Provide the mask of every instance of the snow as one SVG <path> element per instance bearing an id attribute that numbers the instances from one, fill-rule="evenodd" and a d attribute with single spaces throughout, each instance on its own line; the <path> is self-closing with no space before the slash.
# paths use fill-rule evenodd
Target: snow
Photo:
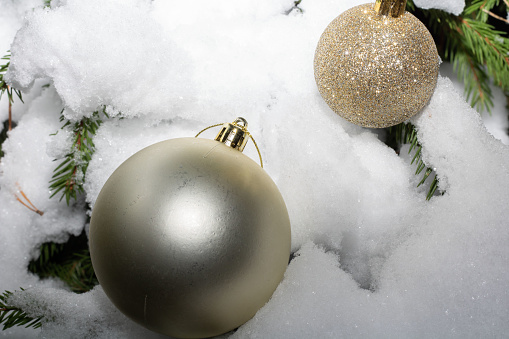
<path id="1" fill-rule="evenodd" d="M 94 289 L 85 294 L 78 295 L 61 289 L 49 288 L 34 288 L 13 296 L 10 301 L 27 311 L 39 314 L 43 313 L 48 317 L 56 320 L 42 328 L 41 337 L 60 339 L 73 338 L 99 338 L 110 337 L 123 338 L 127 337 L 138 338 L 164 338 L 134 323 L 117 310 L 107 298 L 100 286 L 96 286 Z M 32 302 L 36 299 L 37 303 Z"/>
<path id="2" fill-rule="evenodd" d="M 13 49 L 13 54 L 20 53 L 10 70 L 15 76 L 12 82 L 16 88 L 27 89 L 36 78 L 51 78 L 55 87 L 60 94 L 67 108 L 65 116 L 76 119 L 89 114 L 103 105 L 112 105 L 121 110 L 126 115 L 163 110 L 163 114 L 178 105 L 183 95 L 188 96 L 185 90 L 189 75 L 184 71 L 178 73 L 179 68 L 185 70 L 185 56 L 181 55 L 178 47 L 166 39 L 157 23 L 150 16 L 148 2 L 92 1 L 88 3 L 70 0 L 66 5 L 57 7 L 53 10 L 39 8 L 32 12 L 14 41 L 14 46 L 20 41 L 33 47 L 29 49 Z M 104 32 L 108 32 L 104 39 L 96 39 Z"/>
<path id="3" fill-rule="evenodd" d="M 40 0 L 21 0 L 17 1 L 7 0 L 3 0 L 0 4 L 0 57 L 5 56 L 10 48 L 11 43 L 16 33 L 23 21 L 24 13 L 29 10 L 41 5 Z M 7 96 L 4 94 L 0 100 L 0 121 L 5 121 L 8 117 L 8 105 Z M 13 107 L 20 115 L 27 109 L 19 101 L 15 101 Z M 5 60 L 0 60 L 3 65 Z M 15 120 L 17 121 L 17 116 Z"/>
<path id="4" fill-rule="evenodd" d="M 36 7 L 34 2 L 2 3 L 0 18 L 11 17 L 10 32 L 0 35 L 2 47 L 11 45 L 12 56 L 8 79 L 24 91 L 25 104 L 17 103 L 12 109 L 17 124 L 2 147 L 6 153 L 0 164 L 0 291 L 27 288 L 27 292 L 17 292 L 11 302 L 36 315 L 44 313 L 49 321 L 39 330 L 14 329 L 0 334 L 9 337 L 110 337 L 137 338 L 151 335 L 116 310 L 99 287 L 80 295 L 66 291 L 58 281 L 39 279 L 25 270 L 29 261 L 37 256 L 37 246 L 46 241 L 64 242 L 70 234 L 78 234 L 86 227 L 86 203 L 93 207 L 104 181 L 125 159 L 150 144 L 170 138 L 192 136 L 205 127 L 244 116 L 263 156 L 264 167 L 284 195 L 292 224 L 292 250 L 296 254 L 272 299 L 248 322 L 226 338 L 431 337 L 503 337 L 509 329 L 508 269 L 509 157 L 506 113 L 500 92 L 493 115 L 480 115 L 466 103 L 456 82 L 441 76 L 431 102 L 412 121 L 417 127 L 425 161 L 440 177 L 439 191 L 446 192 L 425 202 L 425 189 L 416 187 L 415 167 L 403 150 L 401 157 L 383 143 L 381 133 L 350 124 L 333 113 L 323 101 L 316 88 L 312 68 L 315 46 L 322 31 L 337 14 L 363 2 L 302 1 L 303 14 L 293 8 L 293 0 L 194 2 L 129 0 L 89 1 L 53 1 L 51 8 Z M 84 197 L 70 207 L 49 196 L 48 182 L 58 159 L 68 150 L 70 132 L 60 129 L 59 115 L 63 107 L 67 118 L 76 120 L 106 105 L 112 118 L 102 124 L 94 139 L 96 150 L 87 172 Z M 29 210 L 15 199 L 21 189 L 45 215 L 41 216 Z M 251 142 L 243 153 L 259 160 Z M 215 128 L 204 133 L 203 137 L 215 137 Z M 449 68 L 440 72 L 452 78 Z M 4 110 L 7 103 L 4 97 L 0 103 Z M 421 6 L 434 6 L 431 0 Z"/>
<path id="5" fill-rule="evenodd" d="M 425 9 L 438 9 L 455 15 L 459 15 L 462 13 L 465 6 L 465 0 L 450 0 L 446 1 L 438 0 L 414 0 L 414 4 L 418 7 Z"/>
<path id="6" fill-rule="evenodd" d="M 509 251 L 504 244 L 508 239 L 507 217 L 509 212 L 506 189 L 509 178 L 509 149 L 487 133 L 478 115 L 463 102 L 448 79 L 440 78 L 437 90 L 428 107 L 412 121 L 419 127 L 419 137 L 425 149 L 424 159 L 436 168 L 442 183 L 446 183 L 447 193 L 410 212 L 412 216 L 399 236 L 383 226 L 385 236 L 375 240 L 380 248 L 382 238 L 391 238 L 394 244 L 377 253 L 361 248 L 372 271 L 370 290 L 359 288 L 355 274 L 348 274 L 344 267 L 348 254 L 322 244 L 318 246 L 308 241 L 301 246 L 296 257 L 290 264 L 285 277 L 272 299 L 255 317 L 235 334 L 235 338 L 263 338 L 267 337 L 302 338 L 314 337 L 329 338 L 346 337 L 373 338 L 382 336 L 402 338 L 425 337 L 500 337 L 507 329 L 507 308 L 509 297 L 506 287 L 508 276 L 504 262 L 509 256 Z M 371 239 L 364 237 L 364 242 Z"/>
<path id="7" fill-rule="evenodd" d="M 493 97 L 494 95 L 494 101 L 500 103 L 493 108 L 491 113 L 485 112 L 481 115 L 484 123 L 489 132 L 496 138 L 502 141 L 504 144 L 509 145 L 509 137 L 508 133 L 509 129 L 509 119 L 507 113 L 506 106 L 503 104 L 506 99 L 502 91 L 499 87 L 492 87 Z M 455 89 L 460 93 L 464 94 L 464 86 L 457 78 L 456 74 L 454 74 L 452 64 L 446 63 L 441 66 L 441 74 L 450 78 L 453 82 Z"/>
<path id="8" fill-rule="evenodd" d="M 20 0 L 16 1 L 10 0 L 3 0 L 1 4 L 2 11 L 0 13 L 0 51 L 5 52 L 9 49 L 13 38 L 23 21 L 24 13 L 34 8 L 42 5 L 41 1 L 37 0 Z"/>

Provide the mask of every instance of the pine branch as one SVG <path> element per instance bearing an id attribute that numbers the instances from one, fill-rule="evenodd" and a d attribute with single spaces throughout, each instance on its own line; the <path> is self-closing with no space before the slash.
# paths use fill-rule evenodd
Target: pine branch
<path id="1" fill-rule="evenodd" d="M 74 137 L 70 151 L 65 156 L 63 160 L 55 169 L 50 184 L 51 197 L 61 193 L 60 201 L 65 197 L 68 206 L 72 197 L 75 201 L 78 194 L 84 193 L 83 185 L 88 165 L 95 150 L 95 146 L 92 138 L 102 122 L 101 115 L 108 116 L 103 108 L 102 112 L 96 111 L 91 116 L 74 123 L 68 120 L 62 115 L 60 121 L 65 122 L 61 129 L 65 129 L 71 126 Z"/>
<path id="2" fill-rule="evenodd" d="M 507 96 L 509 92 L 509 40 L 506 32 L 495 30 L 493 26 L 488 23 L 489 18 L 494 17 L 492 10 L 499 4 L 499 0 L 474 0 L 468 3 L 461 16 L 455 16 L 440 10 L 423 10 L 416 7 L 411 0 L 408 0 L 406 9 L 423 21 L 434 37 L 439 53 L 443 59 L 452 63 L 455 71 L 464 84 L 467 101 L 480 112 L 485 109 L 490 112 L 493 105 L 493 95 L 490 85 L 491 81 L 502 89 Z M 417 187 L 422 186 L 434 171 L 423 163 L 421 152 L 422 148 L 418 141 L 415 127 L 410 124 L 399 124 L 388 129 L 389 143 L 395 149 L 406 143 L 410 144 L 409 154 L 413 153 L 411 164 L 417 163 L 415 175 L 423 175 Z M 435 174 L 427 194 L 427 200 L 430 200 L 438 188 L 439 182 Z M 509 7 L 509 2 L 504 0 L 505 4 Z"/>
<path id="3" fill-rule="evenodd" d="M 3 142 L 7 139 L 7 132 L 9 129 L 9 123 L 7 119 L 6 121 L 4 121 L 2 125 L 2 129 L 0 131 L 0 157 L 1 159 L 4 155 L 4 153 L 2 149 Z"/>
<path id="4" fill-rule="evenodd" d="M 3 142 L 7 139 L 7 132 L 11 130 L 14 126 L 12 120 L 12 105 L 14 98 L 13 94 L 14 92 L 23 103 L 22 95 L 20 91 L 9 86 L 7 84 L 4 79 L 5 72 L 6 72 L 10 64 L 10 55 L 8 50 L 6 55 L 0 59 L 1 60 L 8 61 L 0 66 L 0 100 L 6 92 L 8 96 L 8 103 L 9 107 L 8 114 L 8 120 L 2 123 L 2 128 L 0 132 L 0 158 L 2 158 L 4 154 L 2 150 L 2 146 Z"/>
<path id="5" fill-rule="evenodd" d="M 302 7 L 301 9 L 299 6 L 302 0 L 295 0 L 294 3 L 294 5 L 292 9 L 294 9 L 301 13 L 303 13 Z"/>
<path id="6" fill-rule="evenodd" d="M 83 233 L 77 237 L 71 236 L 69 240 L 64 244 L 58 244 L 51 242 L 45 243 L 40 246 L 40 255 L 38 259 L 30 262 L 28 269 L 31 272 L 36 274 L 41 278 L 47 278 L 51 277 L 58 278 L 67 284 L 73 292 L 80 293 L 86 292 L 92 289 L 98 282 L 92 264 L 88 244 L 87 234 Z"/>
<path id="7" fill-rule="evenodd" d="M 499 2 L 499 0 L 474 0 L 470 5 L 466 7 L 463 13 L 466 16 L 471 16 L 475 17 L 475 20 L 487 23 L 488 19 L 488 15 L 493 14 L 491 11 Z"/>
<path id="8" fill-rule="evenodd" d="M 493 78 L 495 84 L 505 90 L 509 90 L 509 39 L 503 36 L 507 32 L 498 31 L 494 30 L 494 27 L 486 23 L 465 18 L 461 19 L 460 32 L 464 38 L 466 48 L 470 49 L 476 60 L 481 64 L 486 65 L 488 72 Z"/>
<path id="9" fill-rule="evenodd" d="M 44 212 L 38 209 L 30 200 L 27 195 L 26 195 L 18 184 L 16 184 L 18 189 L 18 190 L 16 194 L 15 192 L 14 195 L 17 201 L 30 210 L 42 216 L 44 215 Z M 19 197 L 17 193 L 21 195 Z"/>
<path id="10" fill-rule="evenodd" d="M 303 13 L 303 10 L 299 6 L 302 1 L 303 0 L 295 0 L 292 7 L 285 11 L 285 14 L 288 15 L 294 11 L 294 10 L 300 13 Z"/>
<path id="11" fill-rule="evenodd" d="M 491 11 L 499 2 L 499 0 L 475 0 L 468 4 L 460 17 L 438 10 L 422 10 L 412 5 L 407 7 L 411 11 L 425 23 L 436 41 L 439 52 L 443 59 L 452 63 L 459 78 L 464 82 L 466 95 L 472 106 L 481 111 L 485 109 L 490 112 L 493 106 L 493 96 L 490 86 L 490 80 L 505 91 L 509 90 L 509 40 L 506 32 L 494 29 L 488 22 Z"/>
<path id="12" fill-rule="evenodd" d="M 485 109 L 490 113 L 493 106 L 493 96 L 491 88 L 489 84 L 489 77 L 484 67 L 480 66 L 469 53 L 465 52 L 466 53 L 460 53 L 456 55 L 453 61 L 453 68 L 454 70 L 462 81 L 464 85 L 464 91 L 467 101 L 470 101 L 471 106 L 481 112 Z"/>
<path id="13" fill-rule="evenodd" d="M 25 328 L 33 327 L 34 329 L 41 327 L 41 321 L 42 317 L 35 318 L 30 316 L 22 310 L 16 307 L 9 305 L 8 299 L 13 293 L 9 291 L 4 291 L 0 296 L 0 324 L 4 324 L 3 325 L 2 331 L 15 326 L 25 326 Z M 22 292 L 24 290 L 21 288 Z"/>
<path id="14" fill-rule="evenodd" d="M 22 102 L 23 102 L 22 95 L 20 91 L 9 86 L 7 84 L 4 79 L 4 76 L 10 64 L 10 51 L 8 51 L 6 55 L 1 58 L 0 60 L 3 60 L 8 61 L 0 66 L 0 100 L 5 92 L 7 95 L 10 103 L 12 104 L 14 99 L 13 93 L 15 93 L 21 101 Z"/>
<path id="15" fill-rule="evenodd" d="M 0 158 L 2 158 L 4 154 L 2 150 L 2 146 L 3 142 L 7 139 L 7 132 L 11 130 L 14 126 L 12 119 L 12 104 L 14 100 L 13 93 L 17 95 L 19 99 L 23 102 L 22 95 L 20 91 L 9 86 L 7 84 L 4 79 L 5 72 L 6 72 L 10 64 L 10 55 L 8 50 L 7 54 L 0 59 L 1 60 L 8 61 L 0 66 L 0 100 L 6 92 L 8 96 L 8 120 L 5 121 L 0 132 Z"/>
<path id="16" fill-rule="evenodd" d="M 414 153 L 410 164 L 417 164 L 415 175 L 419 175 L 424 171 L 423 177 L 416 187 L 419 187 L 424 184 L 433 171 L 432 169 L 427 167 L 422 159 L 422 147 L 418 141 L 417 132 L 414 125 L 407 123 L 403 123 L 393 126 L 388 129 L 388 133 L 395 139 L 398 148 L 404 144 L 410 144 L 408 154 L 412 154 L 412 150 Z M 430 200 L 434 195 L 438 187 L 438 180 L 437 175 L 435 175 L 426 196 L 426 200 Z"/>

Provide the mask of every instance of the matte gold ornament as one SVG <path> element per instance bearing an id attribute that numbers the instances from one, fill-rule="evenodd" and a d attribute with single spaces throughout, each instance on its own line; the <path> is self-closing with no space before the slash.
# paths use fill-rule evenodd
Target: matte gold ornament
<path id="1" fill-rule="evenodd" d="M 238 118 L 233 124 L 225 124 L 215 140 L 196 138 L 181 138 L 164 141 L 145 148 L 128 159 L 115 170 L 102 189 L 93 208 L 90 229 L 90 249 L 93 266 L 98 279 L 106 294 L 118 309 L 133 320 L 149 329 L 167 335 L 184 338 L 202 338 L 221 334 L 234 329 L 248 320 L 268 301 L 283 277 L 290 255 L 290 224 L 286 206 L 276 185 L 259 165 L 241 152 L 250 136 L 244 119 Z"/>
<path id="2" fill-rule="evenodd" d="M 440 61 L 435 44 L 431 35 L 424 25 L 410 13 L 405 12 L 406 0 L 377 0 L 375 4 L 365 4 L 347 10 L 332 21 L 322 34 L 315 53 L 314 65 L 315 79 L 320 93 L 331 109 L 350 122 L 364 127 L 381 128 L 395 125 L 408 119 L 420 111 L 428 102 L 435 89 Z"/>

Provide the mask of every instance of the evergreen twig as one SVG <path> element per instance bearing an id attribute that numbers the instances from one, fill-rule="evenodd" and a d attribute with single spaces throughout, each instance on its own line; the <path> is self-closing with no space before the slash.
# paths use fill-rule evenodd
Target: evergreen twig
<path id="1" fill-rule="evenodd" d="M 505 31 L 496 30 L 488 21 L 493 8 L 499 4 L 499 0 L 473 0 L 466 5 L 463 13 L 458 17 L 440 10 L 431 9 L 427 10 L 418 9 L 409 1 L 408 9 L 420 18 L 426 25 L 434 37 L 440 54 L 443 59 L 452 63 L 456 72 L 465 85 L 465 93 L 472 106 L 481 112 L 485 109 L 490 113 L 493 106 L 493 96 L 490 86 L 490 80 L 504 91 L 509 91 L 509 39 Z"/>
<path id="2" fill-rule="evenodd" d="M 38 209 L 31 201 L 19 186 L 17 183 L 18 191 L 19 195 L 20 193 L 20 197 L 16 192 L 14 195 L 17 201 L 30 210 L 42 216 L 44 215 L 44 212 Z"/>
<path id="3" fill-rule="evenodd" d="M 15 326 L 24 326 L 27 328 L 32 327 L 36 329 L 37 328 L 41 327 L 41 321 L 42 317 L 35 318 L 30 316 L 19 308 L 9 305 L 8 299 L 13 293 L 9 291 L 4 291 L 0 296 L 0 324 L 4 324 L 3 325 L 2 331 Z M 21 288 L 22 292 L 24 290 Z"/>
<path id="4" fill-rule="evenodd" d="M 2 147 L 3 143 L 7 138 L 7 133 L 9 129 L 9 121 L 7 120 L 0 125 L 0 157 L 1 159 L 4 155 L 4 153 Z"/>
<path id="5" fill-rule="evenodd" d="M 8 61 L 4 64 L 0 65 L 0 100 L 5 92 L 7 95 L 10 103 L 12 104 L 14 99 L 13 93 L 17 95 L 19 99 L 23 102 L 22 95 L 20 91 L 9 86 L 7 84 L 4 79 L 4 76 L 10 64 L 10 51 L 8 51 L 6 55 L 3 56 L 0 60 L 3 60 Z"/>
<path id="6" fill-rule="evenodd" d="M 295 0 L 294 3 L 294 5 L 292 9 L 296 9 L 298 12 L 303 13 L 302 7 L 301 9 L 299 6 L 302 0 Z"/>
<path id="7" fill-rule="evenodd" d="M 295 10 L 300 13 L 303 13 L 303 10 L 299 6 L 302 0 L 296 0 L 293 2 L 293 6 L 289 9 L 285 11 L 285 14 L 288 15 L 294 11 Z"/>
<path id="8" fill-rule="evenodd" d="M 4 79 L 5 72 L 6 72 L 10 64 L 10 55 L 8 50 L 7 54 L 0 59 L 1 60 L 8 61 L 0 66 L 0 100 L 6 92 L 8 96 L 8 103 L 9 107 L 8 114 L 8 119 L 4 122 L 1 130 L 0 131 L 0 158 L 2 158 L 4 154 L 2 150 L 2 146 L 3 142 L 7 139 L 7 132 L 13 128 L 12 117 L 12 105 L 14 98 L 13 93 L 17 95 L 19 99 L 23 102 L 22 95 L 20 91 L 9 86 L 7 84 Z"/>
<path id="9" fill-rule="evenodd" d="M 480 112 L 486 109 L 489 113 L 493 107 L 493 95 L 490 85 L 491 81 L 502 89 L 507 97 L 509 91 L 509 39 L 506 32 L 495 29 L 488 21 L 490 17 L 498 18 L 492 11 L 498 4 L 500 0 L 476 0 L 468 1 L 462 15 L 456 16 L 437 9 L 424 10 L 420 9 L 413 4 L 412 0 L 407 1 L 407 9 L 423 21 L 434 37 L 440 55 L 443 59 L 452 63 L 455 71 L 464 84 L 467 101 Z M 410 144 L 409 153 L 414 152 L 411 164 L 417 163 L 415 175 L 424 175 L 416 187 L 423 185 L 434 171 L 423 163 L 421 152 L 422 148 L 418 142 L 416 130 L 412 124 L 404 123 L 392 127 L 388 129 L 389 136 L 396 140 L 395 148 L 406 143 Z M 430 200 L 438 188 L 438 180 L 435 174 L 425 199 Z M 509 1 L 503 1 L 509 8 Z"/>
<path id="10" fill-rule="evenodd" d="M 79 237 L 72 237 L 64 244 L 59 244 L 51 242 L 43 243 L 40 247 L 40 254 L 39 258 L 30 262 L 28 267 L 29 271 L 36 274 L 41 278 L 46 278 L 53 277 L 58 278 L 67 284 L 73 292 L 80 293 L 86 292 L 92 289 L 98 282 L 93 269 L 88 244 L 88 240 L 84 232 Z"/>
<path id="11" fill-rule="evenodd" d="M 74 136 L 71 150 L 65 156 L 62 162 L 55 168 L 54 173 L 50 182 L 51 198 L 57 194 L 61 193 L 60 201 L 66 197 L 66 203 L 69 205 L 71 197 L 76 200 L 78 193 L 84 193 L 83 185 L 88 165 L 95 150 L 95 146 L 92 138 L 102 122 L 101 118 L 101 114 L 108 117 L 104 108 L 101 113 L 97 111 L 90 116 L 73 123 L 62 115 L 60 121 L 65 122 L 61 129 L 65 129 L 71 126 Z M 56 158 L 54 161 L 60 160 Z"/>
<path id="12" fill-rule="evenodd" d="M 423 177 L 418 184 L 417 188 L 424 184 L 433 171 L 432 169 L 427 167 L 422 159 L 422 147 L 418 141 L 417 132 L 414 125 L 410 123 L 402 123 L 397 125 L 396 125 L 389 128 L 389 134 L 392 134 L 396 140 L 396 142 L 399 146 L 403 144 L 410 144 L 408 154 L 414 153 L 410 164 L 416 163 L 416 168 L 415 175 L 420 175 L 424 171 Z M 438 187 L 438 180 L 437 175 L 435 175 L 426 196 L 426 200 L 430 200 L 435 193 Z"/>

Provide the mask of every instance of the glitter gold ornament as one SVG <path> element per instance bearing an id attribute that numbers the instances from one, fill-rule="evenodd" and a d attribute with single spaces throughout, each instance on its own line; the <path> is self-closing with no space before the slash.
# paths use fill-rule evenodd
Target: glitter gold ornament
<path id="1" fill-rule="evenodd" d="M 164 141 L 145 148 L 128 159 L 115 170 L 102 189 L 93 208 L 90 229 L 90 247 L 92 262 L 98 279 L 106 294 L 119 310 L 138 323 L 154 331 L 170 336 L 186 338 L 202 338 L 221 334 L 234 329 L 250 319 L 269 299 L 283 277 L 290 256 L 290 223 L 285 203 L 275 184 L 261 167 L 241 152 L 250 136 L 244 119 L 239 118 L 233 123 L 224 125 L 215 140 L 196 138 L 181 138 Z"/>
<path id="2" fill-rule="evenodd" d="M 365 127 L 380 128 L 392 126 L 407 120 L 418 112 L 428 103 L 436 85 L 440 60 L 432 36 L 423 24 L 411 14 L 405 11 L 406 0 L 377 0 L 375 4 L 365 4 L 347 10 L 332 21 L 322 34 L 315 53 L 314 68 L 316 82 L 321 95 L 332 110 L 352 123 Z"/>

